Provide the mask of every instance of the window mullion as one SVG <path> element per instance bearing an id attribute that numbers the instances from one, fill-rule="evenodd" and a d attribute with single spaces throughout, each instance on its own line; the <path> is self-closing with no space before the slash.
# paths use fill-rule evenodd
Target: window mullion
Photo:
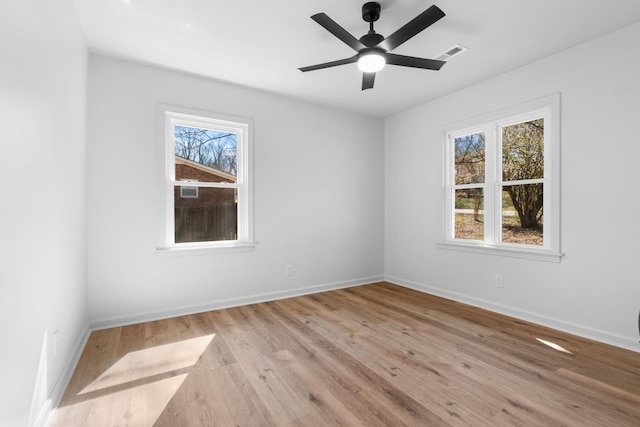
<path id="1" fill-rule="evenodd" d="M 544 183 L 545 179 L 543 178 L 536 178 L 532 179 L 517 180 L 505 181 L 499 181 L 502 187 L 507 186 L 512 186 L 523 185 L 540 183 Z"/>
<path id="2" fill-rule="evenodd" d="M 485 194 L 485 213 L 484 217 L 485 225 L 485 242 L 489 244 L 493 244 L 497 242 L 496 237 L 495 228 L 499 226 L 499 219 L 496 215 L 498 207 L 495 202 L 497 189 L 495 184 L 499 171 L 500 166 L 497 160 L 496 134 L 497 136 L 496 127 L 489 126 L 485 131 L 486 136 L 485 155 L 485 184 L 484 188 Z"/>
<path id="3" fill-rule="evenodd" d="M 494 216 L 495 220 L 495 224 L 493 232 L 494 240 L 495 244 L 502 244 L 502 237 L 503 217 L 502 219 L 503 203 L 502 196 L 504 187 L 503 176 L 503 138 L 502 125 L 497 122 L 494 128 L 495 136 L 495 166 L 494 170 L 495 176 L 495 181 L 494 185 L 495 191 L 495 196 L 494 201 L 495 211 Z"/>
<path id="4" fill-rule="evenodd" d="M 197 187 L 206 188 L 239 188 L 241 184 L 233 183 L 226 183 L 222 182 L 220 183 L 216 182 L 194 181 L 177 181 L 173 180 L 175 181 L 171 181 L 172 185 L 180 187 L 181 186 Z"/>

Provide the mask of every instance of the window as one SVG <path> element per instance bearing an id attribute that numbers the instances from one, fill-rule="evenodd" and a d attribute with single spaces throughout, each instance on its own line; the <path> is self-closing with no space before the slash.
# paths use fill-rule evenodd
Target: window
<path id="1" fill-rule="evenodd" d="M 251 120 L 234 118 L 174 107 L 161 106 L 164 139 L 163 156 L 163 194 L 162 205 L 163 219 L 159 249 L 232 248 L 253 248 L 251 174 Z"/>
<path id="2" fill-rule="evenodd" d="M 560 260 L 559 231 L 559 94 L 452 126 L 445 130 L 444 237 L 439 247 L 554 261 Z"/>

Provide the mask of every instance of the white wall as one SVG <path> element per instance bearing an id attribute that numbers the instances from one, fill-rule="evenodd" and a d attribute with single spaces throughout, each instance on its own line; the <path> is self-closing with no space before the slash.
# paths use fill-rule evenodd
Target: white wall
<path id="1" fill-rule="evenodd" d="M 386 119 L 386 190 L 385 274 L 392 281 L 507 313 L 637 350 L 640 291 L 637 268 L 639 257 L 640 228 L 637 219 L 640 203 L 637 188 L 640 148 L 637 127 L 640 116 L 639 49 L 640 23 L 400 114 Z M 442 228 L 442 130 L 445 125 L 548 95 L 561 92 L 561 250 L 565 254 L 560 264 L 443 250 L 436 247 Z M 493 287 L 495 274 L 504 274 L 504 290 Z"/>
<path id="2" fill-rule="evenodd" d="M 89 69 L 88 140 L 89 226 L 89 296 L 92 325 L 102 326 L 160 316 L 367 282 L 383 278 L 383 124 L 380 120 L 329 109 L 193 76 L 90 54 Z M 254 124 L 255 237 L 259 243 L 254 252 L 181 256 L 159 256 L 155 250 L 157 240 L 155 222 L 160 215 L 155 196 L 159 186 L 156 154 L 163 141 L 158 132 L 157 106 L 159 102 L 252 119 Z M 293 277 L 284 277 L 285 264 L 293 264 Z"/>
<path id="3" fill-rule="evenodd" d="M 0 190 L 2 194 L 0 209 L 0 324 L 2 340 L 0 356 L 0 426 L 27 426 L 31 410 L 31 422 L 43 421 L 53 391 L 64 385 L 65 366 L 73 357 L 87 328 L 86 183 L 85 109 L 86 99 L 87 54 L 71 0 L 40 1 L 24 0 L 0 3 L 0 117 L 3 125 L 0 134 Z M 57 348 L 54 356 L 53 333 L 57 329 Z"/>

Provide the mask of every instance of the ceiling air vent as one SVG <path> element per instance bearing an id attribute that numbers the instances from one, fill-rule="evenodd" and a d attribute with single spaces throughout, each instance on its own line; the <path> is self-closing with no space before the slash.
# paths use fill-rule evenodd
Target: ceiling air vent
<path id="1" fill-rule="evenodd" d="M 449 59 L 454 56 L 458 55 L 468 49 L 463 46 L 458 44 L 456 44 L 445 52 L 434 59 L 438 60 L 442 60 L 445 61 Z"/>

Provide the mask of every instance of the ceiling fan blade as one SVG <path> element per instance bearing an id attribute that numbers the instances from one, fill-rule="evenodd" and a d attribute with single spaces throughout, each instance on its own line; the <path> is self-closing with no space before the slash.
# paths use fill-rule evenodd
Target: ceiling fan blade
<path id="1" fill-rule="evenodd" d="M 446 62 L 444 61 L 429 59 L 415 57 L 388 53 L 385 55 L 387 64 L 426 69 L 435 70 L 439 70 Z"/>
<path id="2" fill-rule="evenodd" d="M 370 89 L 373 88 L 376 73 L 374 72 L 364 72 L 363 75 L 362 86 L 362 90 Z"/>
<path id="3" fill-rule="evenodd" d="M 385 39 L 380 45 L 388 51 L 390 51 L 396 48 L 428 27 L 445 16 L 444 12 L 436 6 L 433 5 L 409 22 Z"/>
<path id="4" fill-rule="evenodd" d="M 349 33 L 332 19 L 324 13 L 319 13 L 311 16 L 311 18 L 335 36 L 353 49 L 359 51 L 367 47 L 362 43 L 359 40 Z"/>
<path id="5" fill-rule="evenodd" d="M 304 72 L 322 69 L 357 62 L 358 58 L 358 55 L 354 55 L 353 57 L 343 59 L 309 66 L 299 68 L 300 71 Z"/>

